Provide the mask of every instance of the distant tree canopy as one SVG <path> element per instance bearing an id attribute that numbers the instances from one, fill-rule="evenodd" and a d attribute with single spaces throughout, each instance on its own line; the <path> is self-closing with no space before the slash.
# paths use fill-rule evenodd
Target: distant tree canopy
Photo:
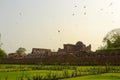
<path id="1" fill-rule="evenodd" d="M 108 34 L 104 37 L 103 42 L 105 43 L 104 48 L 105 49 L 109 49 L 112 48 L 110 49 L 115 48 L 113 49 L 117 48 L 118 49 L 119 48 L 120 50 L 120 27 L 119 29 L 115 29 L 107 33 Z"/>
<path id="2" fill-rule="evenodd" d="M 20 48 L 19 47 L 17 51 L 16 49 L 16 53 L 21 54 L 26 52 L 26 49 L 21 47 Z"/>
<path id="3" fill-rule="evenodd" d="M 0 48 L 0 58 L 5 58 L 7 55 L 5 51 Z"/>

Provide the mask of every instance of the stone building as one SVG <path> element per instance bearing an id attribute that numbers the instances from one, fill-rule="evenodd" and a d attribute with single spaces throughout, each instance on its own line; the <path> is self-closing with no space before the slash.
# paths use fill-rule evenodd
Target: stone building
<path id="1" fill-rule="evenodd" d="M 9 53 L 8 56 L 8 58 L 15 59 L 22 59 L 26 57 L 27 55 L 24 53 L 20 54 L 16 53 Z"/>
<path id="2" fill-rule="evenodd" d="M 73 44 L 64 44 L 64 48 L 62 49 L 59 48 L 58 53 L 62 53 L 60 54 L 65 53 L 70 53 L 83 52 L 87 52 L 87 53 L 91 52 L 91 45 L 87 46 L 80 41 L 78 41 L 75 45 Z"/>
<path id="3" fill-rule="evenodd" d="M 75 45 L 71 44 L 64 44 L 64 51 L 67 53 L 74 53 L 75 49 Z"/>
<path id="4" fill-rule="evenodd" d="M 31 53 L 27 55 L 26 59 L 27 58 L 42 58 L 46 56 L 51 54 L 51 50 L 49 49 L 36 48 L 33 48 Z"/>
<path id="5" fill-rule="evenodd" d="M 8 54 L 8 58 L 18 59 L 27 58 L 46 58 L 47 56 L 60 55 L 58 54 L 62 55 L 66 54 L 70 54 L 79 55 L 77 56 L 82 55 L 85 53 L 87 53 L 91 52 L 91 45 L 87 46 L 80 41 L 79 41 L 75 44 L 65 44 L 63 45 L 63 49 L 59 48 L 57 52 L 53 52 L 49 49 L 37 48 L 33 48 L 31 53 L 26 55 L 27 54 L 22 54 L 14 53 Z"/>

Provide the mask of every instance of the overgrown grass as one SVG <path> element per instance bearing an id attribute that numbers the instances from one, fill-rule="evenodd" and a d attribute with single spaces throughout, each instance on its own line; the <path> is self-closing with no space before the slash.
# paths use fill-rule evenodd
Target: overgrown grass
<path id="1" fill-rule="evenodd" d="M 25 71 L 38 70 L 60 70 L 67 69 L 74 70 L 72 69 L 76 68 L 76 66 L 62 65 L 63 66 L 59 65 L 5 65 L 1 64 L 0 67 L 0 72 L 12 72 L 21 71 Z"/>
<path id="2" fill-rule="evenodd" d="M 104 73 L 120 73 L 120 66 L 108 66 L 110 65 L 102 66 L 75 66 L 63 65 L 65 66 L 61 65 L 63 66 L 59 65 L 0 65 L 0 80 L 52 80 L 65 79 L 75 77 L 85 76 L 92 75 L 98 75 L 98 74 L 100 75 Z"/>
<path id="3" fill-rule="evenodd" d="M 84 76 L 72 78 L 62 79 L 65 80 L 120 80 L 120 73 L 103 73 L 105 74 L 92 75 Z"/>

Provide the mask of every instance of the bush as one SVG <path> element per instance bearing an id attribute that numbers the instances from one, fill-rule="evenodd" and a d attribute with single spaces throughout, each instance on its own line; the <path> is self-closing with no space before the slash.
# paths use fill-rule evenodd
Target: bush
<path id="1" fill-rule="evenodd" d="M 0 48 L 0 58 L 4 58 L 8 56 L 7 55 L 5 51 Z"/>
<path id="2" fill-rule="evenodd" d="M 120 47 L 116 48 L 109 48 L 100 50 L 96 50 L 96 52 L 100 52 L 109 51 L 115 51 L 120 50 Z"/>

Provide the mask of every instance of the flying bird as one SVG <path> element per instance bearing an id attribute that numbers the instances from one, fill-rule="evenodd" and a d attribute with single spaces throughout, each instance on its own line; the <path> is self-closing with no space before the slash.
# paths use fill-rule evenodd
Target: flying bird
<path id="1" fill-rule="evenodd" d="M 57 31 L 60 32 L 60 30 Z"/>

